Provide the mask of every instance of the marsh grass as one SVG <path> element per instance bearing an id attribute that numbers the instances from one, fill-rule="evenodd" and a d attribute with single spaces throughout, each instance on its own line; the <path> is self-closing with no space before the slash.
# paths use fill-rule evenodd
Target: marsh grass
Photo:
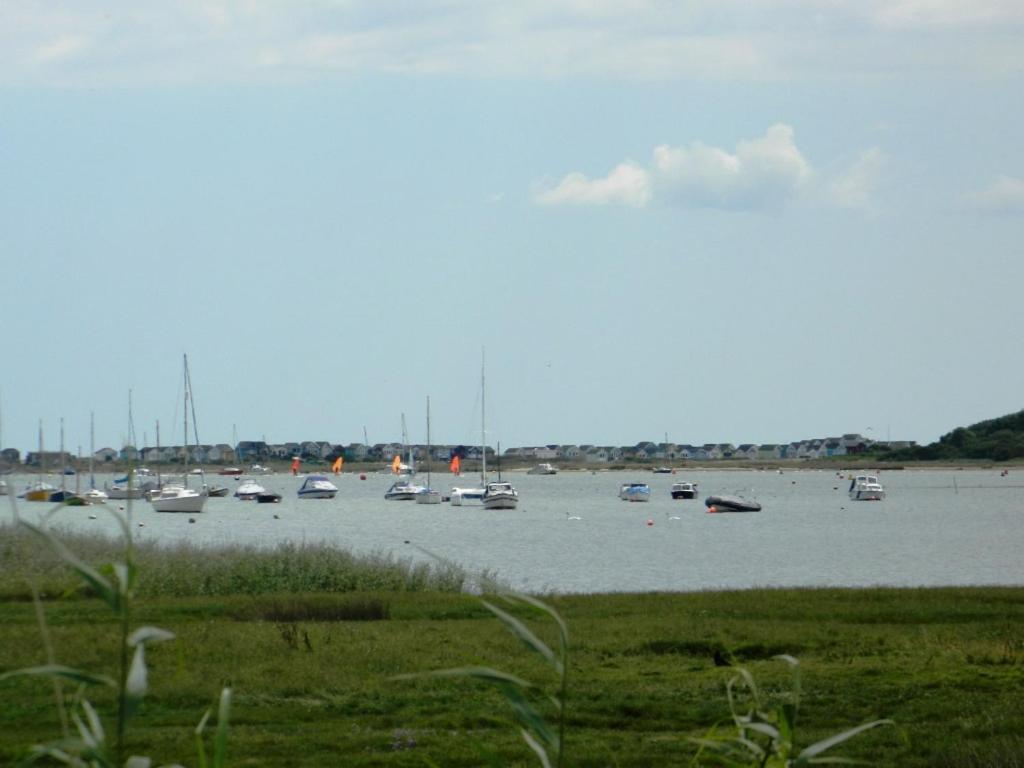
<path id="1" fill-rule="evenodd" d="M 138 569 L 137 593 L 140 597 L 253 595 L 290 593 L 461 592 L 471 585 L 465 571 L 453 564 L 419 562 L 382 553 L 359 555 L 329 545 L 283 543 L 271 548 L 237 545 L 210 547 L 181 543 L 165 545 L 147 541 L 134 543 L 134 556 Z M 52 549 L 34 540 L 27 532 L 5 524 L 0 527 L 0 601 L 30 601 L 33 595 L 27 584 L 37 584 L 42 597 L 95 596 L 90 584 L 84 583 Z M 106 536 L 57 529 L 58 536 L 85 562 L 110 562 L 118 554 L 120 543 Z"/>

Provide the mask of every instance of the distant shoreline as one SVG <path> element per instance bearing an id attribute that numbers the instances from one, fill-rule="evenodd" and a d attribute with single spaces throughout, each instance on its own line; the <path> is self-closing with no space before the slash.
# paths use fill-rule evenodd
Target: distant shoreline
<path id="1" fill-rule="evenodd" d="M 770 471 L 830 470 L 839 472 L 857 470 L 894 471 L 937 470 L 983 470 L 1024 469 L 1024 458 L 1001 462 L 989 460 L 888 462 L 856 457 L 836 457 L 827 459 L 783 459 L 766 461 L 726 459 L 700 461 L 688 460 L 666 463 L 655 460 L 595 463 L 571 462 L 552 459 L 545 460 L 561 472 L 631 471 L 652 473 L 657 468 L 667 467 L 676 475 L 688 472 L 755 470 Z M 540 460 L 504 459 L 487 462 L 489 471 L 523 472 L 537 465 Z M 342 473 L 390 474 L 389 464 L 380 462 L 345 462 Z M 22 465 L 0 467 L 5 474 L 60 474 L 55 468 L 43 469 Z M 123 473 L 127 471 L 126 462 L 109 462 L 93 466 L 96 474 Z M 330 463 L 307 461 L 302 463 L 299 473 L 321 472 L 330 474 Z M 291 472 L 291 461 L 270 460 L 261 464 L 275 473 L 286 474 Z M 181 473 L 181 464 L 149 464 L 148 468 L 168 474 Z M 477 461 L 463 461 L 461 475 L 476 475 L 482 468 Z M 240 465 L 204 465 L 205 474 L 215 475 L 224 468 Z M 88 472 L 88 462 L 75 460 L 69 465 L 78 473 Z M 445 474 L 449 468 L 438 461 L 431 470 L 438 474 Z M 426 472 L 426 464 L 421 463 L 416 470 Z M 243 474 L 249 473 L 243 465 Z"/>

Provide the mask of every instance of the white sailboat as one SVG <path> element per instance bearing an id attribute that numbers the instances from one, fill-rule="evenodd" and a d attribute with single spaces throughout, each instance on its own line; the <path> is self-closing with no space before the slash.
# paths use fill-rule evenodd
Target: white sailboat
<path id="1" fill-rule="evenodd" d="M 439 504 L 441 501 L 441 493 L 431 487 L 431 472 L 432 458 L 431 453 L 432 449 L 430 431 L 430 399 L 428 395 L 426 409 L 427 407 L 427 485 L 415 494 L 415 500 L 417 504 Z"/>
<path id="2" fill-rule="evenodd" d="M 481 369 L 481 488 L 452 488 L 450 502 L 454 505 L 480 504 L 489 509 L 514 509 L 518 502 L 518 495 L 511 483 L 499 481 L 495 482 L 488 482 L 486 466 L 486 412 L 485 401 L 486 391 L 485 368 L 485 356 L 482 351 Z"/>
<path id="3" fill-rule="evenodd" d="M 196 513 L 201 512 L 208 496 L 188 487 L 188 472 L 187 468 L 189 455 L 188 444 L 188 423 L 189 403 L 191 392 L 191 386 L 187 360 L 187 355 L 184 355 L 184 433 L 183 448 L 184 458 L 182 482 L 165 485 L 151 495 L 149 499 L 155 512 L 179 512 Z"/>
<path id="4" fill-rule="evenodd" d="M 403 412 L 402 417 L 402 432 L 403 444 L 406 448 L 409 462 L 406 466 L 401 463 L 400 455 L 396 455 L 392 467 L 392 471 L 401 476 L 393 483 L 385 493 L 385 500 L 413 500 L 418 493 L 423 490 L 423 486 L 413 483 L 410 476 L 415 473 L 413 450 L 408 441 L 405 417 Z"/>
<path id="5" fill-rule="evenodd" d="M 94 464 L 94 415 L 91 411 L 90 416 L 90 449 L 89 462 L 90 489 L 80 495 L 87 504 L 104 504 L 108 499 L 108 495 L 104 491 L 97 489 L 95 485 Z"/>

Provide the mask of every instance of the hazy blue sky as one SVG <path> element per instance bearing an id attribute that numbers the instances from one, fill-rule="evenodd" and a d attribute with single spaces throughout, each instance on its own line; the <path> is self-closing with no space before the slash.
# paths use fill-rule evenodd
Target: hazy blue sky
<path id="1" fill-rule="evenodd" d="M 201 441 L 242 439 L 360 441 L 399 440 L 404 411 L 412 441 L 425 441 L 425 397 L 431 395 L 435 443 L 478 440 L 480 348 L 486 347 L 488 441 L 508 446 L 554 442 L 628 444 L 647 439 L 683 442 L 777 442 L 849 432 L 929 443 L 950 428 L 1024 408 L 1024 302 L 1024 5 L 1019 0 L 779 1 L 543 0 L 507 3 L 382 1 L 58 2 L 0 3 L 0 289 L 6 353 L 0 371 L 4 445 L 33 450 L 42 418 L 47 448 L 56 448 L 62 416 L 67 450 L 88 449 L 90 411 L 96 411 L 96 447 L 122 445 L 132 389 L 136 431 L 153 443 L 158 419 L 164 443 L 180 442 L 181 357 L 189 354 Z"/>

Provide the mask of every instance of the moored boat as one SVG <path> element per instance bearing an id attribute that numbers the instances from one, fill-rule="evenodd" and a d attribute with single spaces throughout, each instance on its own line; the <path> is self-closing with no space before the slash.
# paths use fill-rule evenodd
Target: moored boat
<path id="1" fill-rule="evenodd" d="M 670 494 L 673 499 L 694 499 L 697 495 L 697 486 L 693 483 L 684 481 L 675 483 L 671 486 Z"/>
<path id="2" fill-rule="evenodd" d="M 297 494 L 300 499 L 333 499 L 337 493 L 338 489 L 325 475 L 308 475 L 305 479 L 302 486 L 298 490 Z"/>
<path id="3" fill-rule="evenodd" d="M 705 505 L 709 513 L 724 512 L 753 512 L 760 511 L 762 508 L 758 502 L 749 500 L 739 496 L 721 495 L 713 495 L 705 498 Z"/>
<path id="4" fill-rule="evenodd" d="M 516 509 L 518 502 L 518 493 L 509 482 L 498 481 L 487 483 L 482 499 L 482 503 L 486 509 Z"/>
<path id="5" fill-rule="evenodd" d="M 413 500 L 418 493 L 426 489 L 423 486 L 412 483 L 408 477 L 401 477 L 393 483 L 385 493 L 385 500 Z"/>
<path id="6" fill-rule="evenodd" d="M 885 492 L 883 487 L 879 481 L 877 476 L 869 475 L 858 475 L 852 479 L 848 492 L 851 500 L 879 501 L 885 499 Z"/>
<path id="7" fill-rule="evenodd" d="M 155 512 L 182 512 L 195 513 L 202 512 L 207 497 L 203 495 L 198 491 L 178 484 L 169 484 L 149 494 L 149 500 Z"/>
<path id="8" fill-rule="evenodd" d="M 557 470 L 551 463 L 539 463 L 527 471 L 527 474 L 534 475 L 552 475 L 557 474 Z"/>
<path id="9" fill-rule="evenodd" d="M 240 483 L 234 494 L 237 499 L 247 501 L 255 500 L 261 493 L 265 493 L 267 489 L 250 479 Z"/>
<path id="10" fill-rule="evenodd" d="M 620 499 L 632 502 L 649 502 L 651 491 L 649 485 L 645 483 L 634 482 L 632 483 L 625 483 L 620 486 L 619 495 Z"/>
<path id="11" fill-rule="evenodd" d="M 256 498 L 257 503 L 277 503 L 281 502 L 282 498 L 281 494 L 265 491 L 265 492 L 258 494 Z"/>

